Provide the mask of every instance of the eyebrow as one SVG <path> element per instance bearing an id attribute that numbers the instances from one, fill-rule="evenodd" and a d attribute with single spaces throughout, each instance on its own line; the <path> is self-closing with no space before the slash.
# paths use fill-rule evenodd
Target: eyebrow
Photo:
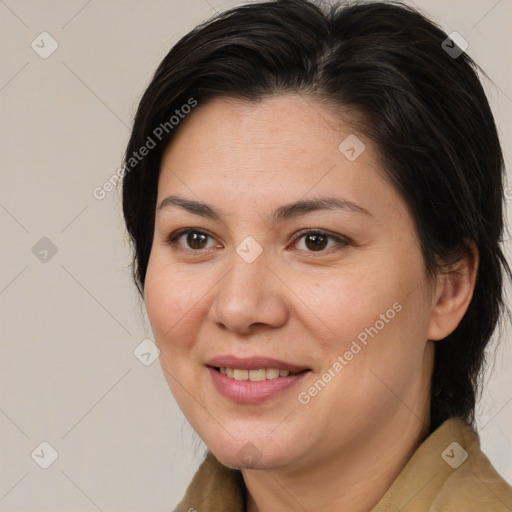
<path id="1" fill-rule="evenodd" d="M 274 211 L 270 218 L 272 224 L 276 224 L 285 220 L 295 217 L 302 216 L 311 212 L 323 210 L 347 210 L 362 214 L 373 218 L 374 216 L 370 211 L 348 200 L 335 197 L 321 197 L 307 200 L 300 200 L 281 206 Z M 205 203 L 173 195 L 171 195 L 162 200 L 156 211 L 159 211 L 172 207 L 179 207 L 193 214 L 216 220 L 220 220 L 225 215 L 224 211 L 220 209 L 216 209 Z"/>

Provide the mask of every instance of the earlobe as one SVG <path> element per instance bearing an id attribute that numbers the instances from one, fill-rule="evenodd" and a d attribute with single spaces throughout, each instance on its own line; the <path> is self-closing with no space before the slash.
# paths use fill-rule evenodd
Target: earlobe
<path id="1" fill-rule="evenodd" d="M 478 265 L 478 252 L 474 243 L 469 243 L 470 249 L 465 256 L 450 268 L 438 276 L 437 284 L 433 300 L 432 309 L 428 333 L 428 340 L 441 340 L 453 332 L 459 324 L 467 310 L 472 298 L 476 280 Z"/>

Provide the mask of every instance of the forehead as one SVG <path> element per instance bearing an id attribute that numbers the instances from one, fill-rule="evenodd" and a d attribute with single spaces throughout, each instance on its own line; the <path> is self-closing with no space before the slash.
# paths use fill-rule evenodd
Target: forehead
<path id="1" fill-rule="evenodd" d="M 228 207 L 227 199 L 238 206 L 243 202 L 249 205 L 264 204 L 266 199 L 279 197 L 282 203 L 294 201 L 309 195 L 336 194 L 362 206 L 384 204 L 399 200 L 388 182 L 383 179 L 376 149 L 373 144 L 319 101 L 296 94 L 283 94 L 252 102 L 229 98 L 215 98 L 197 106 L 181 123 L 162 159 L 158 196 L 159 203 L 165 196 L 180 191 L 192 199 L 216 197 L 219 208 Z"/>
<path id="2" fill-rule="evenodd" d="M 332 147 L 332 144 L 354 131 L 343 121 L 341 115 L 331 111 L 314 98 L 289 93 L 266 97 L 257 101 L 247 101 L 236 98 L 215 97 L 199 104 L 180 124 L 170 147 L 181 144 L 183 137 L 187 138 L 187 144 L 201 145 L 199 138 L 210 141 L 218 140 L 218 148 L 234 148 L 238 146 L 255 151 L 262 150 L 264 146 L 303 153 L 307 149 L 310 153 L 315 145 L 319 153 L 323 148 Z M 330 137 L 326 138 L 326 132 L 330 132 Z M 216 151 L 211 146 L 209 151 Z"/>
<path id="3" fill-rule="evenodd" d="M 295 178 L 303 169 L 309 169 L 309 175 L 314 174 L 314 170 L 325 172 L 336 163 L 343 163 L 339 145 L 348 139 L 355 142 L 355 148 L 358 153 L 364 148 L 364 161 L 366 166 L 376 167 L 376 153 L 372 144 L 366 140 L 363 144 L 352 128 L 318 101 L 295 94 L 285 94 L 268 97 L 254 103 L 232 98 L 213 98 L 195 108 L 179 125 L 170 144 L 163 155 L 162 171 L 171 164 L 191 171 L 198 166 L 212 178 L 214 171 L 236 170 L 239 174 L 249 169 L 277 176 L 282 167 L 286 167 L 287 174 L 295 170 Z M 359 166 L 355 159 L 350 165 L 355 168 Z"/>

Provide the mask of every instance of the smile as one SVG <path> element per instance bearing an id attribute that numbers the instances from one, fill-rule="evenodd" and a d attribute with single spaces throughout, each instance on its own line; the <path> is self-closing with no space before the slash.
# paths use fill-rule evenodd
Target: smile
<path id="1" fill-rule="evenodd" d="M 297 373 L 292 373 L 288 370 L 280 370 L 272 368 L 268 369 L 237 369 L 222 367 L 212 367 L 208 366 L 207 369 L 213 382 L 214 388 L 219 394 L 233 402 L 241 404 L 259 404 L 284 395 L 285 391 L 297 385 L 306 375 L 310 373 L 310 370 L 303 370 Z M 292 400 L 296 400 L 294 396 Z"/>
<path id="2" fill-rule="evenodd" d="M 249 380 L 254 382 L 275 379 L 281 377 L 285 377 L 296 374 L 301 372 L 292 373 L 288 370 L 282 369 L 272 368 L 246 369 L 238 369 L 221 367 L 216 369 L 223 375 L 225 375 L 229 378 L 239 381 L 245 381 Z"/>

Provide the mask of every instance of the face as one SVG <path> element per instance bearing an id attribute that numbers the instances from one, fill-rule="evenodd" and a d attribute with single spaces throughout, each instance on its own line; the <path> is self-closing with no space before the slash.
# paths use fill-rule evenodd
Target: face
<path id="1" fill-rule="evenodd" d="M 383 176 L 375 146 L 315 100 L 288 93 L 253 103 L 217 98 L 197 107 L 182 123 L 162 159 L 152 248 L 145 283 L 145 303 L 164 372 L 172 393 L 194 429 L 221 462 L 233 468 L 297 468 L 350 453 L 370 440 L 384 440 L 383 432 L 397 432 L 418 421 L 427 411 L 433 351 L 427 337 L 431 308 L 424 265 L 412 219 L 404 201 Z"/>

